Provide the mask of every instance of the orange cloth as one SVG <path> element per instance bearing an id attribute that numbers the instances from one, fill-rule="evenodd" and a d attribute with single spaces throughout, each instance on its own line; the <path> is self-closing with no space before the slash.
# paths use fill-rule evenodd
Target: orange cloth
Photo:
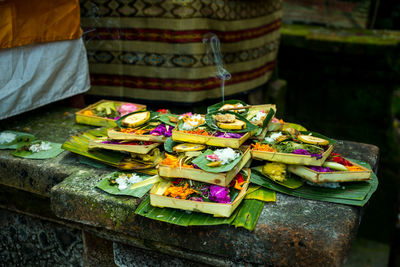
<path id="1" fill-rule="evenodd" d="M 77 39 L 82 35 L 82 31 L 80 27 L 80 15 L 79 0 L 28 0 L 4 0 L 0 2 L 0 48 L 8 48 L 26 45 L 30 44 L 66 40 Z"/>

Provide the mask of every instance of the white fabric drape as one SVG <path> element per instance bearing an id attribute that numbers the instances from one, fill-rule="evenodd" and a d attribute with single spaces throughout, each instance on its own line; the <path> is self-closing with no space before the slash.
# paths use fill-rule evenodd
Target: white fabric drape
<path id="1" fill-rule="evenodd" d="M 0 119 L 4 119 L 68 97 L 88 91 L 90 87 L 89 73 L 86 52 L 81 38 L 75 40 L 71 40 L 38 44 L 0 50 Z"/>

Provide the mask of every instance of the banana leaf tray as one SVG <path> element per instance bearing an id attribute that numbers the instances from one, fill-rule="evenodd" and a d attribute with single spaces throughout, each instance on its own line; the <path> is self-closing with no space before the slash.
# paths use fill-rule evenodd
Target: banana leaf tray
<path id="1" fill-rule="evenodd" d="M 152 206 L 164 208 L 164 207 L 204 213 L 211 214 L 217 217 L 228 217 L 232 214 L 242 201 L 246 194 L 250 178 L 250 171 L 249 169 L 248 174 L 246 181 L 241 190 L 239 194 L 232 203 L 228 204 L 223 203 L 205 202 L 194 201 L 190 200 L 186 200 L 169 197 L 163 195 L 169 186 L 172 185 L 172 181 L 167 180 L 153 185 L 152 189 L 150 191 L 150 203 Z"/>
<path id="2" fill-rule="evenodd" d="M 138 145 L 118 144 L 111 144 L 101 143 L 106 140 L 108 139 L 106 138 L 99 138 L 101 139 L 94 140 L 90 140 L 88 146 L 89 149 L 97 148 L 111 150 L 128 152 L 140 154 L 146 154 L 150 152 L 153 149 L 160 145 L 162 143 L 155 143 L 148 145 Z"/>
<path id="3" fill-rule="evenodd" d="M 240 138 L 224 138 L 220 137 L 208 136 L 194 134 L 184 133 L 183 131 L 179 131 L 174 129 L 172 132 L 172 139 L 173 141 L 193 143 L 199 144 L 203 144 L 211 146 L 225 147 L 229 147 L 237 149 L 238 148 L 251 136 L 251 132 L 247 132 Z"/>
<path id="4" fill-rule="evenodd" d="M 252 158 L 258 160 L 263 160 L 288 164 L 302 165 L 321 166 L 332 152 L 336 143 L 336 141 L 330 138 L 325 136 L 318 133 L 306 131 L 301 131 L 299 132 L 305 135 L 311 135 L 328 140 L 329 142 L 328 148 L 323 153 L 321 158 L 313 157 L 310 155 L 306 155 L 289 153 L 275 152 L 277 151 L 271 152 L 256 150 L 252 149 L 251 154 L 252 152 Z M 298 125 L 295 127 L 303 127 Z"/>
<path id="5" fill-rule="evenodd" d="M 148 134 L 138 135 L 139 134 L 129 133 L 124 133 L 112 128 L 107 130 L 107 135 L 110 139 L 119 140 L 123 140 L 142 141 L 146 141 L 162 143 L 169 137 L 161 136 L 156 136 Z"/>
<path id="6" fill-rule="evenodd" d="M 181 167 L 183 168 L 176 167 L 172 168 L 171 166 L 167 165 L 160 164 L 158 170 L 159 175 L 163 177 L 174 178 L 184 178 L 198 181 L 223 186 L 228 186 L 232 180 L 246 164 L 251 158 L 250 148 L 247 148 L 243 153 L 241 160 L 239 161 L 233 169 L 227 172 L 220 173 L 216 173 L 208 172 L 201 169 L 189 168 Z"/>
<path id="7" fill-rule="evenodd" d="M 144 110 L 146 109 L 146 105 L 139 104 L 126 102 L 117 101 L 109 100 L 101 100 L 87 107 L 76 112 L 75 115 L 76 123 L 97 126 L 112 127 L 116 127 L 117 125 L 114 119 L 111 119 L 93 115 L 88 115 L 84 114 L 86 110 L 87 111 L 90 111 L 100 104 L 106 102 L 114 102 L 116 106 L 120 106 L 124 104 L 132 104 L 136 105 L 138 109 L 136 110 Z"/>
<path id="8" fill-rule="evenodd" d="M 334 145 L 330 145 L 326 151 L 322 154 L 322 158 L 318 159 L 309 155 L 304 155 L 285 153 L 275 152 L 271 152 L 256 150 L 251 150 L 252 158 L 258 160 L 264 160 L 283 163 L 288 164 L 305 165 L 318 166 L 322 166 L 322 165 L 333 150 Z"/>
<path id="9" fill-rule="evenodd" d="M 339 182 L 346 182 L 363 181 L 370 180 L 373 172 L 369 169 L 363 166 L 349 160 L 352 164 L 362 169 L 363 170 L 357 171 L 345 171 L 323 172 L 318 172 L 311 169 L 305 166 L 295 165 L 288 165 L 288 171 L 297 175 L 305 179 L 314 183 Z"/>

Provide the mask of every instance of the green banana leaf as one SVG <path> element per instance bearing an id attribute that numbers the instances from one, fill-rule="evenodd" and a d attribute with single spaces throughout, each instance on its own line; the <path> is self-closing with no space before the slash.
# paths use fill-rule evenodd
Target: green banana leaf
<path id="1" fill-rule="evenodd" d="M 313 136 L 328 140 L 329 141 L 329 145 L 333 145 L 336 144 L 337 141 L 335 140 L 318 133 L 310 131 L 300 131 L 301 134 L 306 135 L 312 134 L 311 135 Z"/>
<path id="2" fill-rule="evenodd" d="M 227 172 L 233 169 L 238 163 L 241 159 L 242 155 L 230 162 L 226 164 L 216 167 L 210 167 L 206 165 L 212 161 L 207 160 L 206 157 L 207 155 L 211 155 L 215 153 L 211 149 L 207 149 L 207 150 L 193 160 L 192 162 L 196 165 L 201 169 L 208 172 L 216 173 Z"/>
<path id="3" fill-rule="evenodd" d="M 216 111 L 218 112 L 208 113 L 206 114 L 205 119 L 207 126 L 214 130 L 222 132 L 242 133 L 256 131 L 259 127 L 251 123 L 243 116 L 237 113 L 229 111 Z M 237 130 L 232 130 L 222 129 L 217 126 L 212 116 L 219 114 L 230 114 L 234 115 L 237 119 L 242 121 L 246 123 L 246 127 L 245 129 Z"/>
<path id="4" fill-rule="evenodd" d="M 48 142 L 50 141 L 45 141 L 46 143 L 50 143 L 51 148 L 48 150 L 41 151 L 37 152 L 34 152 L 30 151 L 28 147 L 28 146 L 32 145 L 39 144 L 44 141 L 37 140 L 32 142 L 24 147 L 19 148 L 12 153 L 13 156 L 30 159 L 48 159 L 57 157 L 60 154 L 65 150 L 61 148 L 62 144 L 58 143 Z M 28 150 L 25 150 L 26 147 Z"/>
<path id="5" fill-rule="evenodd" d="M 275 202 L 276 200 L 276 192 L 263 187 L 258 186 L 250 185 L 246 194 L 245 199 L 254 199 L 259 200 L 265 202 Z M 256 190 L 251 190 L 254 189 Z"/>
<path id="6" fill-rule="evenodd" d="M 100 169 L 104 169 L 108 167 L 108 166 L 103 163 L 99 162 L 89 158 L 83 156 L 79 156 L 78 161 L 83 164 L 88 165 L 88 166 Z"/>
<path id="7" fill-rule="evenodd" d="M 143 216 L 151 219 L 165 222 L 182 226 L 205 226 L 226 224 L 230 224 L 239 227 L 243 227 L 251 231 L 255 228 L 258 219 L 264 205 L 263 201 L 253 200 L 243 200 L 242 202 L 229 218 L 214 217 L 213 215 L 194 212 L 189 212 L 181 210 L 169 208 L 161 208 L 150 206 L 150 197 L 147 197 L 138 207 L 135 211 L 135 214 Z"/>
<path id="8" fill-rule="evenodd" d="M 117 185 L 111 185 L 109 181 L 109 179 L 112 175 L 122 173 L 120 172 L 114 172 L 105 176 L 100 182 L 96 184 L 96 187 L 112 195 L 117 195 L 132 196 L 137 198 L 141 198 L 142 197 L 151 189 L 152 185 L 152 184 L 133 189 L 130 189 L 130 186 L 123 190 L 119 190 Z M 139 177 L 143 179 L 141 180 L 145 180 L 153 176 L 147 175 L 146 175 L 140 174 Z"/>
<path id="9" fill-rule="evenodd" d="M 179 115 L 173 114 L 163 114 L 158 117 L 158 120 L 163 123 L 171 126 L 176 127 L 176 123 L 171 122 L 169 119 L 169 117 L 172 117 L 179 118 Z"/>
<path id="10" fill-rule="evenodd" d="M 117 120 L 115 121 L 118 126 L 118 127 L 123 128 L 128 128 L 126 127 L 121 125 L 122 120 L 126 118 L 126 117 L 136 113 L 146 112 L 142 110 L 138 110 L 140 111 L 134 111 L 136 112 L 129 113 L 121 117 Z M 157 112 L 151 111 L 147 111 L 150 112 L 150 116 L 148 120 L 144 123 L 140 126 L 142 126 L 153 120 L 158 119 L 158 117 L 161 115 Z"/>
<path id="11" fill-rule="evenodd" d="M 261 128 L 265 128 L 269 126 L 268 125 L 271 120 L 274 117 L 275 113 L 275 112 L 271 107 L 266 117 L 263 122 L 263 127 Z"/>
<path id="12" fill-rule="evenodd" d="M 179 142 L 177 142 L 173 141 L 171 137 L 169 137 L 169 139 L 168 137 L 164 143 L 164 150 L 169 153 L 174 153 L 173 148 L 175 146 L 179 144 Z"/>
<path id="13" fill-rule="evenodd" d="M 345 183 L 347 184 L 337 188 L 329 188 L 314 186 L 306 184 L 301 187 L 292 191 L 305 196 L 327 197 L 346 199 L 360 200 L 364 199 L 368 192 L 369 192 L 370 186 L 364 182 L 359 182 L 355 183 Z M 257 176 L 253 182 L 260 185 L 264 186 L 269 183 L 274 184 L 282 186 L 275 182 L 270 179 L 265 175 L 253 169 Z M 259 179 L 260 178 L 264 180 L 261 183 Z"/>
<path id="14" fill-rule="evenodd" d="M 227 101 L 220 102 L 212 105 L 208 107 L 207 108 L 207 113 L 212 113 L 218 111 L 223 105 L 228 104 L 235 104 L 239 103 L 243 105 L 243 106 L 247 106 L 248 104 L 240 100 L 225 100 Z M 241 114 L 247 114 L 248 110 L 247 108 L 246 111 Z"/>
<path id="15" fill-rule="evenodd" d="M 100 129 L 96 129 L 88 131 L 78 135 L 71 136 L 62 146 L 63 149 L 67 150 L 80 155 L 93 159 L 97 160 L 101 162 L 112 166 L 117 167 L 126 156 L 122 153 L 114 151 L 108 150 L 88 150 L 88 145 L 90 140 L 94 140 L 98 138 L 98 137 L 107 136 L 106 128 L 102 128 Z"/>
<path id="16" fill-rule="evenodd" d="M 251 183 L 248 187 L 246 194 L 246 196 L 256 191 L 261 188 L 261 186 L 252 184 Z"/>
<path id="17" fill-rule="evenodd" d="M 31 134 L 27 133 L 9 130 L 7 130 L 0 133 L 0 137 L 2 135 L 9 135 L 14 138 L 14 139 L 8 142 L 0 143 L 0 149 L 17 149 L 26 145 L 35 140 L 35 136 Z"/>
<path id="18" fill-rule="evenodd" d="M 256 224 L 264 206 L 264 202 L 262 201 L 251 199 L 246 199 L 241 203 L 241 207 L 238 207 L 238 213 L 235 218 L 235 219 L 231 224 L 235 226 L 236 227 L 243 227 L 251 231 L 255 228 Z"/>
<path id="19" fill-rule="evenodd" d="M 350 205 L 361 206 L 365 205 L 376 190 L 378 185 L 378 180 L 375 174 L 373 172 L 372 175 L 371 180 L 362 182 L 342 183 L 340 188 L 321 188 L 305 184 L 301 187 L 293 190 L 280 185 L 268 179 L 256 170 L 253 170 L 251 174 L 251 182 L 275 191 L 293 196 L 309 199 L 330 202 Z M 358 160 L 350 159 L 354 162 L 371 169 L 367 163 Z"/>
<path id="20" fill-rule="evenodd" d="M 148 175 L 153 176 L 158 174 L 158 170 L 155 168 L 151 168 L 147 169 L 142 169 L 136 170 L 136 172 L 141 173 Z"/>
<path id="21" fill-rule="evenodd" d="M 286 180 L 282 182 L 278 181 L 273 181 L 281 185 L 291 189 L 296 189 L 300 187 L 304 184 L 304 181 L 298 177 L 289 173 L 286 178 Z M 263 166 L 259 166 L 251 168 L 256 171 L 269 179 L 270 179 L 268 176 L 263 174 L 262 171 Z"/>
<path id="22" fill-rule="evenodd" d="M 283 126 L 283 130 L 290 128 L 295 129 L 299 131 L 307 131 L 307 129 L 301 125 L 293 123 L 285 123 Z"/>
<path id="23" fill-rule="evenodd" d="M 258 137 L 259 136 L 262 134 L 263 130 L 262 128 L 260 128 L 256 129 L 253 133 L 253 135 Z M 257 141 L 259 140 L 254 140 Z"/>
<path id="24" fill-rule="evenodd" d="M 107 137 L 107 128 L 105 127 L 100 127 L 102 128 L 98 128 L 87 131 L 87 133 L 96 137 Z"/>

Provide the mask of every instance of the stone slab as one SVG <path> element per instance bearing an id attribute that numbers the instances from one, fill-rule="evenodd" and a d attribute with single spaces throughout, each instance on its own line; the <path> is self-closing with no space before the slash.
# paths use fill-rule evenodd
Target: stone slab
<path id="1" fill-rule="evenodd" d="M 54 159 L 40 160 L 19 158 L 12 156 L 13 150 L 0 150 L 0 184 L 5 185 L 44 196 L 49 197 L 51 188 L 73 173 L 83 169 L 89 169 L 88 166 L 79 163 L 76 156 L 66 150 Z M 0 131 L 9 130 L 28 132 L 35 135 L 38 139 L 55 142 L 62 143 L 70 136 L 80 131 L 84 131 L 92 128 L 88 126 L 75 124 L 74 113 L 77 109 L 54 106 L 46 106 L 46 107 L 11 118 L 1 121 L 0 127 Z"/>
<path id="2" fill-rule="evenodd" d="M 154 251 L 141 249 L 126 245 L 118 242 L 113 242 L 114 257 L 114 261 L 116 266 L 123 267 L 130 267 L 139 266 L 143 267 L 150 266 L 167 266 L 171 267 L 188 266 L 202 266 L 206 267 L 206 265 L 199 263 L 197 263 L 192 260 L 187 260 L 175 257 L 160 253 Z"/>
<path id="3" fill-rule="evenodd" d="M 376 241 L 359 238 L 357 238 L 354 243 L 349 254 L 349 257 L 347 261 L 342 267 L 350 267 L 367 266 L 371 267 L 392 266 L 399 266 L 395 264 L 389 266 L 389 260 L 391 248 L 389 244 L 381 243 Z"/>
<path id="4" fill-rule="evenodd" d="M 126 235 L 136 238 L 167 245 L 198 253 L 207 254 L 211 257 L 223 258 L 235 263 L 246 263 L 266 265 L 307 265 L 340 266 L 345 260 L 360 221 L 361 209 L 357 207 L 309 200 L 278 194 L 276 203 L 266 203 L 254 231 L 250 232 L 242 228 L 235 228 L 227 225 L 208 227 L 183 227 L 156 221 L 135 215 L 134 211 L 141 200 L 128 197 L 117 197 L 109 195 L 93 187 L 101 179 L 94 173 L 81 171 L 80 175 L 72 175 L 53 188 L 51 194 L 51 204 L 54 213 L 61 218 L 113 231 L 117 235 Z M 338 150 L 345 156 L 364 160 L 371 164 L 374 169 L 377 165 L 378 147 L 353 142 L 339 141 Z"/>
<path id="5" fill-rule="evenodd" d="M 82 257 L 82 242 L 81 231 L 72 229 L 58 224 L 34 218 L 2 209 L 0 209 L 0 266 L 83 266 Z"/>
<path id="6" fill-rule="evenodd" d="M 2 208 L 17 212 L 19 213 L 30 214 L 37 217 L 44 218 L 48 220 L 60 220 L 54 214 L 51 209 L 50 204 L 49 198 L 45 197 L 32 193 L 16 189 L 15 188 L 2 185 L 0 185 L 0 208 Z"/>
<path id="7" fill-rule="evenodd" d="M 97 237 L 97 236 L 83 230 L 83 234 L 84 254 L 83 256 L 84 266 L 89 267 L 106 266 L 111 267 L 115 266 L 114 259 L 113 242 L 102 238 Z"/>

